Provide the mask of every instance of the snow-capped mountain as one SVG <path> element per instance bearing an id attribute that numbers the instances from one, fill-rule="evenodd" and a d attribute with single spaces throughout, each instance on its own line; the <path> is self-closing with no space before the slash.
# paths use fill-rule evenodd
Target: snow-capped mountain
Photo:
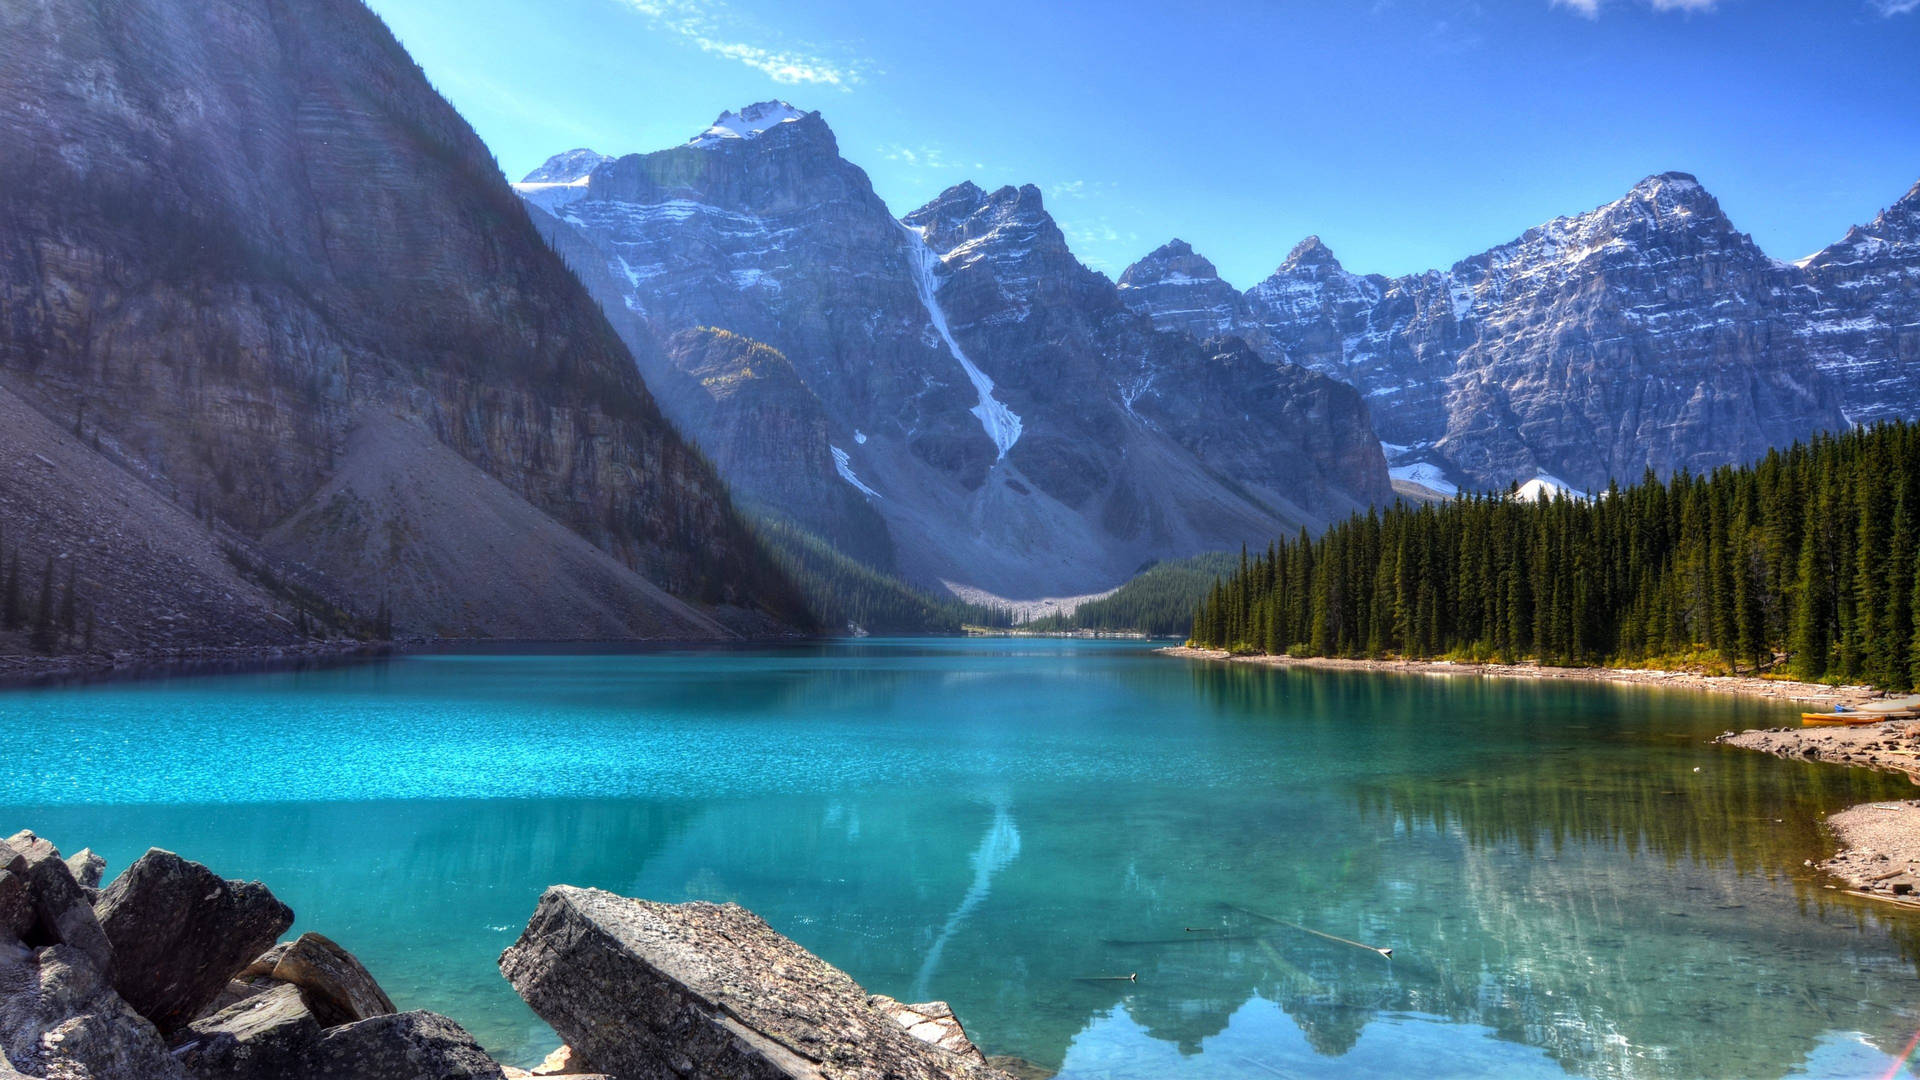
<path id="1" fill-rule="evenodd" d="M 754 104 L 740 110 L 723 112 L 705 131 L 689 140 L 690 145 L 707 148 L 729 139 L 751 139 L 780 124 L 802 120 L 807 114 L 783 101 L 768 101 Z"/>
<path id="2" fill-rule="evenodd" d="M 1857 236 L 1855 254 L 1831 250 L 1829 277 L 1771 259 L 1728 221 L 1714 198 L 1689 174 L 1667 173 L 1645 179 L 1619 200 L 1583 214 L 1559 218 L 1449 268 L 1394 278 L 1351 274 L 1316 237 L 1301 244 L 1271 277 L 1246 290 L 1237 328 L 1268 351 L 1351 382 L 1365 393 L 1397 471 L 1424 466 L 1459 484 L 1497 488 L 1547 475 L 1584 490 L 1600 490 L 1612 479 L 1747 460 L 1816 431 L 1841 428 L 1878 394 L 1850 391 L 1870 380 L 1842 373 L 1896 368 L 1901 311 L 1910 321 L 1913 256 L 1876 233 L 1910 237 L 1910 218 L 1892 210 Z M 1854 296 L 1840 297 L 1832 282 L 1861 266 Z M 1129 290 L 1142 304 L 1158 308 L 1166 291 Z M 1906 392 L 1906 414 L 1920 406 L 1920 394 Z M 1885 355 L 1861 368 L 1853 360 Z"/>
<path id="3" fill-rule="evenodd" d="M 1879 214 L 1872 223 L 1851 229 L 1842 240 L 1800 262 L 1817 291 L 1819 302 L 1800 327 L 1818 369 L 1841 388 L 1848 417 L 1856 423 L 1920 415 L 1920 182 L 1899 201 Z"/>
<path id="4" fill-rule="evenodd" d="M 1388 497 L 1386 468 L 1358 393 L 1292 365 L 1270 365 L 1236 343 L 1218 346 L 1155 331 L 1151 320 L 1128 309 L 1114 283 L 1077 262 L 1034 188 L 956 186 L 902 220 L 894 218 L 859 168 L 843 159 L 822 117 L 775 101 L 727 114 L 684 146 L 593 163 L 583 181 L 571 174 L 598 155 L 569 151 L 517 186 L 541 228 L 608 310 L 672 417 L 709 451 L 742 498 L 807 525 L 854 553 L 927 584 L 946 582 L 1013 597 L 1085 592 L 1117 584 L 1145 561 L 1263 540 L 1278 530 L 1319 523 Z M 782 436 L 759 441 L 737 437 L 772 409 Z M 756 345 L 781 358 L 783 374 L 764 379 Z M 686 335 L 700 326 L 726 331 L 729 340 Z M 747 377 L 762 380 L 751 395 L 734 390 Z"/>

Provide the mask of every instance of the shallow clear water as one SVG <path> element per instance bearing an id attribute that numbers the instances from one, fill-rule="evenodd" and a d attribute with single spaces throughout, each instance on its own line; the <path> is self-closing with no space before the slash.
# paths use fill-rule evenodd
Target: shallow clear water
<path id="1" fill-rule="evenodd" d="M 777 650 L 580 655 L 426 655 L 315 670 L 92 685 L 0 693 L 9 768 L 0 778 L 0 831 L 30 826 L 69 850 L 91 844 L 118 870 L 151 844 L 176 849 L 230 876 L 265 879 L 300 918 L 360 954 L 402 1007 L 447 1011 L 509 1061 L 535 1061 L 555 1044 L 493 968 L 549 882 L 591 885 L 648 898 L 738 900 L 880 993 L 949 1000 L 988 1053 L 1019 1055 L 1073 1077 L 1470 1076 L 1853 1076 L 1886 1074 L 1920 1025 L 1920 917 L 1865 906 L 1825 889 L 1802 865 L 1827 851 L 1819 816 L 1856 801 L 1912 794 L 1906 781 L 1706 746 L 1717 731 L 1790 722 L 1793 711 L 1746 700 L 1605 686 L 1260 669 L 1166 659 L 1134 643 L 946 640 L 849 643 Z M 1299 927 L 1394 949 L 1391 961 Z"/>

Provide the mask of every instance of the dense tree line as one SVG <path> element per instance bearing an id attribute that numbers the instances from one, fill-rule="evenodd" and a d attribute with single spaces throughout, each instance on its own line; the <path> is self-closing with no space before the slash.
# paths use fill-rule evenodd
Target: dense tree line
<path id="1" fill-rule="evenodd" d="M 1418 507 L 1403 504 L 1350 519 L 1313 540 L 1304 534 L 1274 544 L 1211 589 L 1196 611 L 1190 636 L 1196 645 L 1293 655 L 1538 660 L 1566 664 L 1684 663 L 1751 672 L 1782 668 L 1803 679 L 1856 682 L 1903 690 L 1920 684 L 1920 575 L 1916 575 L 1916 515 L 1920 515 L 1920 427 L 1899 422 L 1822 438 L 1770 454 L 1756 465 L 1659 480 L 1650 473 L 1639 485 L 1593 497 L 1531 502 L 1489 493 Z"/>
<path id="2" fill-rule="evenodd" d="M 1006 611 L 934 596 L 841 553 L 826 540 L 787 521 L 767 517 L 752 523 L 759 539 L 791 581 L 797 585 L 817 622 L 829 634 L 853 628 L 880 634 L 959 633 L 967 626 L 1006 627 L 1012 623 Z"/>
<path id="3" fill-rule="evenodd" d="M 25 633 L 28 645 L 35 651 L 48 654 L 77 648 L 91 653 L 94 646 L 94 622 L 91 604 L 85 605 L 84 614 L 77 593 L 77 573 L 73 561 L 67 561 L 64 572 L 57 571 L 55 558 L 49 554 L 37 576 L 23 566 L 19 544 L 9 544 L 5 532 L 0 530 L 0 633 Z"/>
<path id="4" fill-rule="evenodd" d="M 1080 605 L 1074 612 L 1064 615 L 1048 615 L 1026 624 L 1025 629 L 1043 632 L 1086 630 L 1113 632 L 1137 632 L 1166 638 L 1186 635 L 1192 624 L 1194 607 L 1207 595 L 1210 587 L 1237 568 L 1237 559 L 1229 553 L 1215 552 L 1180 560 L 1172 560 L 1154 564 L 1107 597 Z"/>

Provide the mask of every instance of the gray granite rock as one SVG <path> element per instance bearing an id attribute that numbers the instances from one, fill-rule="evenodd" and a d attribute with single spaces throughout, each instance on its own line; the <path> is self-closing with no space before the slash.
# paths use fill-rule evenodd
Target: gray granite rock
<path id="1" fill-rule="evenodd" d="M 114 970 L 112 947 L 92 908 L 91 900 L 53 844 L 25 830 L 9 838 L 0 850 L 0 859 L 25 879 L 33 911 L 32 923 L 20 938 L 33 947 L 63 942 L 86 953 L 96 971 L 110 976 Z M 7 857 L 7 848 L 21 856 L 17 863 Z"/>
<path id="2" fill-rule="evenodd" d="M 100 922 L 119 962 L 115 985 L 123 998 L 167 1035 L 184 1027 L 219 994 L 233 976 L 291 925 L 294 913 L 261 884 L 225 880 L 203 866 L 156 847 L 123 872 L 102 895 L 96 907 Z"/>
<path id="3" fill-rule="evenodd" d="M 85 889 L 97 889 L 101 886 L 106 864 L 104 859 L 89 848 L 84 848 L 65 860 L 76 882 Z"/>
<path id="4" fill-rule="evenodd" d="M 14 1069 L 32 1076 L 74 1080 L 185 1080 L 186 1074 L 171 1056 L 157 1030 L 122 1000 L 85 951 L 70 944 L 55 944 L 35 951 L 12 944 L 0 945 L 0 1052 Z"/>
<path id="5" fill-rule="evenodd" d="M 292 943 L 272 948 L 245 970 L 298 987 L 308 1007 L 323 1026 L 333 1027 L 396 1012 L 396 1007 L 367 970 L 352 954 L 321 934 L 307 933 Z M 269 959 L 272 963 L 264 972 L 259 970 Z"/>
<path id="6" fill-rule="evenodd" d="M 872 1001 L 853 979 L 780 934 L 738 905 L 652 903 L 589 889 L 557 885 L 547 890 L 521 938 L 501 958 L 501 971 L 534 1009 L 567 1041 L 579 1066 L 633 1080 L 714 1076 L 827 1080 L 873 1077 L 925 1080 L 1005 1078 L 975 1056 L 954 1052 L 915 1037 Z"/>
<path id="7" fill-rule="evenodd" d="M 285 982 L 188 1026 L 176 1053 L 191 1075 L 200 1080 L 499 1080 L 504 1073 L 467 1032 L 448 1018 L 427 1012 L 391 1014 L 340 1026 L 324 1027 L 307 1006 L 299 987 Z"/>
<path id="8" fill-rule="evenodd" d="M 188 1026 L 180 1037 L 176 1053 L 185 1068 L 194 1076 L 227 1080 L 270 1080 L 299 1073 L 322 1037 L 323 1029 L 307 1008 L 297 987 L 282 984 L 239 1002 Z"/>
<path id="9" fill-rule="evenodd" d="M 445 1080 L 504 1080 L 503 1070 L 461 1026 L 444 1016 L 422 1010 L 376 1017 L 328 1030 L 305 1062 L 306 1071 L 288 1075 L 288 1080 Z"/>
<path id="10" fill-rule="evenodd" d="M 35 916 L 31 892 L 25 873 L 26 866 L 24 858 L 7 846 L 0 845 L 0 889 L 0 943 L 9 938 L 17 939 L 26 936 L 33 926 Z"/>

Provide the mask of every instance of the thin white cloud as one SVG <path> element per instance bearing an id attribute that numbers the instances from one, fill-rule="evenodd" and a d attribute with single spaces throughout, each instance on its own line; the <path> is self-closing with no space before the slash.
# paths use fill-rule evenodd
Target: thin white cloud
<path id="1" fill-rule="evenodd" d="M 863 60 L 826 56 L 826 51 L 781 43 L 761 44 L 766 38 L 778 36 L 748 24 L 728 10 L 723 0 L 618 0 L 628 8 L 646 17 L 654 28 L 680 38 L 704 52 L 739 63 L 759 71 L 776 83 L 825 85 L 847 90 L 862 81 L 869 65 Z"/>
<path id="2" fill-rule="evenodd" d="M 1717 9 L 1719 0 L 1646 0 L 1651 9 L 1657 12 L 1709 13 Z M 1597 19 L 1606 0 L 1549 0 L 1552 6 L 1565 8 L 1584 18 Z M 1920 0 L 1868 0 L 1872 3 L 1903 3 L 1911 6 L 1920 5 Z"/>
<path id="3" fill-rule="evenodd" d="M 981 169 L 981 164 L 952 160 L 940 146 L 931 144 L 921 144 L 916 146 L 894 143 L 877 146 L 876 152 L 882 160 L 900 163 L 918 169 L 948 170 Z"/>
<path id="4" fill-rule="evenodd" d="M 1117 190 L 1119 186 L 1117 182 L 1109 180 L 1088 181 L 1083 179 L 1076 179 L 1047 185 L 1043 190 L 1047 199 L 1055 202 L 1063 200 L 1092 198 L 1110 194 Z"/>
<path id="5" fill-rule="evenodd" d="M 1883 17 L 1892 17 L 1911 13 L 1920 9 L 1920 0 L 1867 0 L 1868 6 L 1874 9 Z"/>

